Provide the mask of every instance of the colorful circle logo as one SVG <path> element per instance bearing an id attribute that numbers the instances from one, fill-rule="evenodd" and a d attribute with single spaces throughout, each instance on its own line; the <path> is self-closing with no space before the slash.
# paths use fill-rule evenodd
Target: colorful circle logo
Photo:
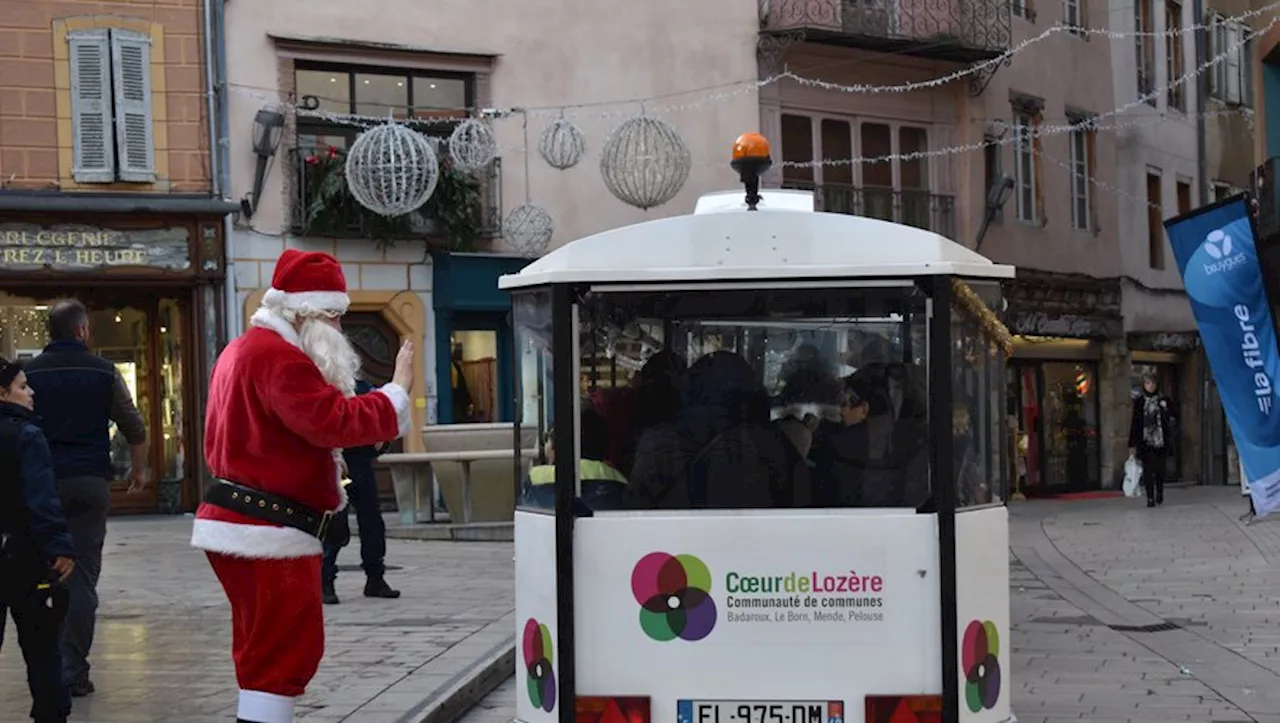
<path id="1" fill-rule="evenodd" d="M 661 552 L 654 552 L 642 558 L 634 567 L 631 579 L 633 595 L 641 607 L 639 615 L 641 628 L 653 640 L 665 642 L 679 638 L 686 641 L 698 641 L 708 636 L 714 628 L 717 618 L 716 607 L 710 595 L 712 580 L 710 571 L 700 559 L 691 555 L 672 555 Z"/>
<path id="2" fill-rule="evenodd" d="M 1001 686 L 1001 673 L 998 659 L 999 649 L 999 635 L 994 622 L 973 620 L 968 626 L 964 633 L 961 653 L 963 670 L 965 675 L 965 700 L 970 711 L 976 713 L 984 709 L 993 709 L 999 698 Z"/>
<path id="3" fill-rule="evenodd" d="M 539 624 L 536 619 L 531 618 L 526 621 L 523 634 L 523 659 L 526 667 L 528 695 L 532 705 L 549 713 L 555 708 L 556 688 L 555 674 L 552 664 L 554 647 L 551 635 L 547 625 Z"/>

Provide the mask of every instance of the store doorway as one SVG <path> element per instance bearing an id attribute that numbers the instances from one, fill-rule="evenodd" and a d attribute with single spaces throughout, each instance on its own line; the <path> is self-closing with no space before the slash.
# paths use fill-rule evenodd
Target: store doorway
<path id="1" fill-rule="evenodd" d="M 129 446 L 113 422 L 108 426 L 113 474 L 111 489 L 113 515 L 180 511 L 183 490 L 193 479 L 187 457 L 193 437 L 189 410 L 195 408 L 190 396 L 194 391 L 187 378 L 191 365 L 191 292 L 187 288 L 139 291 L 120 288 L 84 290 L 32 288 L 0 292 L 0 356 L 28 360 L 39 354 L 47 343 L 48 304 L 59 298 L 77 297 L 89 308 L 90 346 L 95 353 L 112 362 L 121 375 L 147 425 L 150 451 L 151 483 L 145 492 L 128 495 Z"/>
<path id="2" fill-rule="evenodd" d="M 1014 360 L 1009 367 L 1008 389 L 1012 410 L 1018 420 L 1018 471 L 1021 478 L 1021 491 L 1028 496 L 1100 489 L 1099 404 L 1097 385 L 1097 363 L 1089 361 L 1070 362 Z"/>
<path id="3" fill-rule="evenodd" d="M 453 329 L 450 334 L 449 364 L 452 399 L 449 421 L 453 423 L 489 423 L 511 421 L 513 388 L 511 376 L 511 333 L 506 314 L 471 313 L 455 314 Z"/>

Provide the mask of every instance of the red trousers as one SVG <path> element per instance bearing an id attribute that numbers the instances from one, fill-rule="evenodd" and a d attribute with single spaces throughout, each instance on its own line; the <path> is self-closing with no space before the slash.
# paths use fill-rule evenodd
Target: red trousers
<path id="1" fill-rule="evenodd" d="M 246 559 L 207 551 L 208 559 L 231 604 L 233 629 L 232 650 L 238 684 L 242 691 L 254 691 L 293 698 L 301 696 L 316 672 L 324 653 L 324 626 L 320 580 L 320 555 L 287 559 Z"/>

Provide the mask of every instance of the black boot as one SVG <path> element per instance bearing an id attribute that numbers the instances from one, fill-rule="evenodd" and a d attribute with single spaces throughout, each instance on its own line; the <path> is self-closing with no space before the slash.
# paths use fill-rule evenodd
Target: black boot
<path id="1" fill-rule="evenodd" d="M 388 585 L 381 574 L 369 574 L 367 578 L 366 584 L 364 588 L 364 596 L 371 598 L 395 599 L 400 597 L 401 593 Z"/>
<path id="2" fill-rule="evenodd" d="M 335 605 L 340 604 L 340 600 L 337 595 L 332 581 L 326 581 L 322 583 L 322 600 L 325 605 Z"/>

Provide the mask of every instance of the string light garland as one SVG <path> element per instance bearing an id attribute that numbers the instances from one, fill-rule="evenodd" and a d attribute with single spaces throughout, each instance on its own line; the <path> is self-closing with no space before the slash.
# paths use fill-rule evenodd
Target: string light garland
<path id="1" fill-rule="evenodd" d="M 1058 34 L 1069 33 L 1075 36 L 1100 37 L 1115 40 L 1139 38 L 1167 38 L 1214 30 L 1223 23 L 1238 23 L 1280 11 L 1280 0 L 1240 14 L 1221 18 L 1214 22 L 1197 24 L 1160 31 L 1119 31 L 1102 28 L 1082 28 L 1057 23 L 1038 34 L 1026 39 L 995 57 L 932 79 L 900 84 L 878 85 L 864 84 L 844 85 L 801 76 L 788 71 L 762 79 L 754 78 L 726 83 L 715 86 L 645 98 L 547 106 L 524 106 L 521 111 L 531 116 L 584 117 L 582 110 L 604 106 L 645 105 L 650 114 L 662 114 L 705 106 L 709 102 L 654 104 L 655 100 L 684 95 L 706 95 L 706 101 L 718 101 L 757 91 L 761 88 L 786 80 L 821 89 L 863 94 L 904 93 L 940 87 L 1005 63 L 1022 52 Z M 332 122 L 352 121 L 364 124 L 381 122 L 386 118 L 353 114 L 335 114 L 297 107 L 298 116 L 313 117 Z M 232 83 L 227 86 L 238 94 L 268 102 L 280 102 L 282 94 L 278 89 Z M 443 109 L 473 113 L 489 112 L 500 116 L 512 111 L 471 108 Z M 602 118 L 626 117 L 635 114 L 629 110 L 594 114 Z M 415 123 L 455 123 L 451 118 L 417 119 Z M 1242 43 L 1269 30 L 1269 26 L 1251 33 Z M 271 95 L 251 92 L 264 91 Z"/>
<path id="2" fill-rule="evenodd" d="M 986 336 L 1005 354 L 1006 359 L 1012 356 L 1014 349 L 1014 341 L 1013 336 L 995 313 L 964 280 L 952 277 L 952 288 L 959 308 L 977 323 Z"/>

